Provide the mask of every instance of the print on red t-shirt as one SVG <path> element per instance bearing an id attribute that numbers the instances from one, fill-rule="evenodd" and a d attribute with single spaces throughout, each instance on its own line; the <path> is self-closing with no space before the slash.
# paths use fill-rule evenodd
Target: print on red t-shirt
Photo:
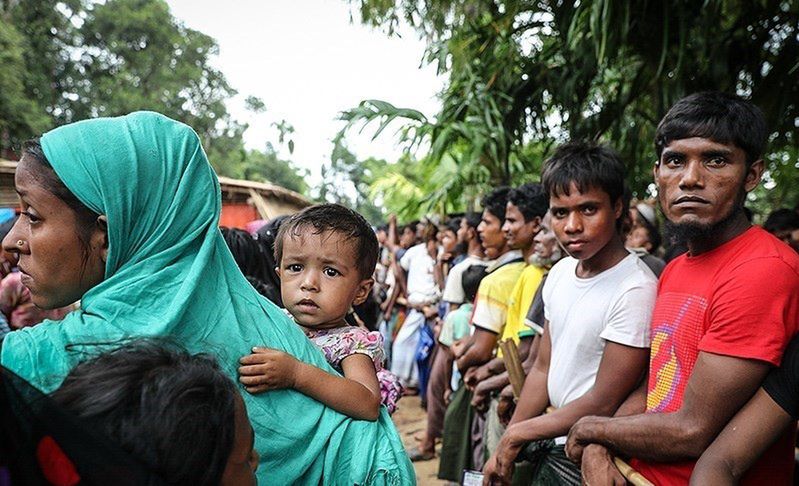
<path id="1" fill-rule="evenodd" d="M 799 322 L 799 257 L 789 247 L 758 227 L 752 227 L 740 236 L 709 252 L 693 257 L 681 256 L 669 264 L 662 274 L 652 321 L 652 341 L 646 413 L 667 413 L 679 410 L 683 403 L 683 395 L 700 351 L 729 356 L 764 361 L 777 366 L 789 339 L 796 333 Z M 789 484 L 793 471 L 793 455 L 792 434 L 785 434 L 744 477 L 743 484 Z M 634 460 L 632 466 L 657 485 L 675 485 L 688 483 L 695 461 L 671 463 L 652 463 Z"/>

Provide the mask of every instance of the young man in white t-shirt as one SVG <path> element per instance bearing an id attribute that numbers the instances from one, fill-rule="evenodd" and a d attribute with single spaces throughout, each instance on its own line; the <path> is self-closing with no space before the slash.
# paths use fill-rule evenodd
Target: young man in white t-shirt
<path id="1" fill-rule="evenodd" d="M 430 226 L 423 242 L 407 250 L 399 261 L 400 265 L 407 275 L 406 284 L 407 303 L 410 310 L 392 345 L 392 352 L 391 371 L 398 376 L 405 387 L 414 389 L 418 384 L 419 371 L 415 359 L 415 353 L 419 340 L 419 331 L 426 321 L 425 308 L 433 306 L 440 299 L 440 292 L 434 278 L 435 257 L 437 251 L 435 226 Z"/>
<path id="2" fill-rule="evenodd" d="M 587 415 L 611 415 L 639 383 L 647 366 L 649 354 L 649 326 L 656 293 L 657 278 L 638 257 L 626 250 L 619 230 L 624 212 L 624 167 L 617 154 L 608 148 L 579 142 L 561 146 L 545 166 L 542 181 L 550 197 L 551 224 L 560 243 L 569 255 L 552 268 L 544 285 L 543 296 L 545 312 L 544 330 L 540 349 L 534 365 L 527 378 L 512 419 L 495 452 L 484 468 L 486 484 L 510 483 L 516 458 L 529 443 L 524 456 L 534 462 L 535 481 L 552 481 L 562 484 L 580 484 L 580 471 L 564 456 L 563 445 L 570 427 L 580 418 Z M 556 410 L 545 415 L 548 405 L 554 406 Z"/>

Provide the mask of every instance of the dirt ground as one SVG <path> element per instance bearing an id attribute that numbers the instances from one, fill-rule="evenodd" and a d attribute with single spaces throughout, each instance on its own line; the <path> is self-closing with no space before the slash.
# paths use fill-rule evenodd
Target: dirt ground
<path id="1" fill-rule="evenodd" d="M 426 415 L 424 410 L 420 405 L 420 400 L 418 396 L 405 396 L 399 402 L 399 408 L 392 417 L 394 422 L 407 449 L 415 446 L 419 443 L 414 438 L 417 434 L 421 435 L 425 429 L 426 425 Z M 417 481 L 420 486 L 432 486 L 454 484 L 437 479 L 438 463 L 438 457 L 432 460 L 414 463 Z M 440 443 L 437 447 L 437 453 L 440 448 Z"/>

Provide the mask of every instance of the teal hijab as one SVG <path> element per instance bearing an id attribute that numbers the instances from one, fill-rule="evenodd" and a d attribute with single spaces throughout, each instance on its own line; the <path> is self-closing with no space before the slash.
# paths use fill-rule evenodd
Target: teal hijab
<path id="1" fill-rule="evenodd" d="M 237 360 L 258 344 L 276 348 L 330 372 L 334 372 L 324 358 L 283 311 L 258 294 L 239 271 L 219 231 L 220 187 L 195 132 L 188 126 L 153 112 L 138 112 L 123 117 L 88 120 L 64 126 L 45 134 L 41 139 L 44 154 L 63 183 L 89 208 L 108 217 L 109 250 L 104 281 L 84 294 L 80 309 L 59 322 L 47 322 L 6 335 L 0 357 L 1 363 L 47 393 L 57 388 L 73 365 L 102 349 L 124 345 L 125 339 L 162 336 L 185 346 L 189 351 L 214 354 L 227 374 L 237 382 Z M 282 390 L 253 395 L 241 390 L 256 436 L 256 448 L 262 457 L 258 473 L 260 484 L 414 484 L 414 472 L 384 407 L 376 423 L 351 419 L 294 390 Z"/>

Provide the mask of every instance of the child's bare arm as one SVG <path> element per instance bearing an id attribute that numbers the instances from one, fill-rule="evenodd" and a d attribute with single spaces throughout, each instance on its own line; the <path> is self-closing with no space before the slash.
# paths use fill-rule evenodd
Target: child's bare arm
<path id="1" fill-rule="evenodd" d="M 332 408 L 351 417 L 366 420 L 376 420 L 379 413 L 380 393 L 374 365 L 368 355 L 354 354 L 344 359 L 341 364 L 346 377 L 339 377 L 314 366 L 302 362 L 283 352 L 266 348 L 253 348 L 253 354 L 243 357 L 239 362 L 243 365 L 239 368 L 240 380 L 248 392 L 255 393 L 276 389 L 291 388 L 319 401 Z"/>

